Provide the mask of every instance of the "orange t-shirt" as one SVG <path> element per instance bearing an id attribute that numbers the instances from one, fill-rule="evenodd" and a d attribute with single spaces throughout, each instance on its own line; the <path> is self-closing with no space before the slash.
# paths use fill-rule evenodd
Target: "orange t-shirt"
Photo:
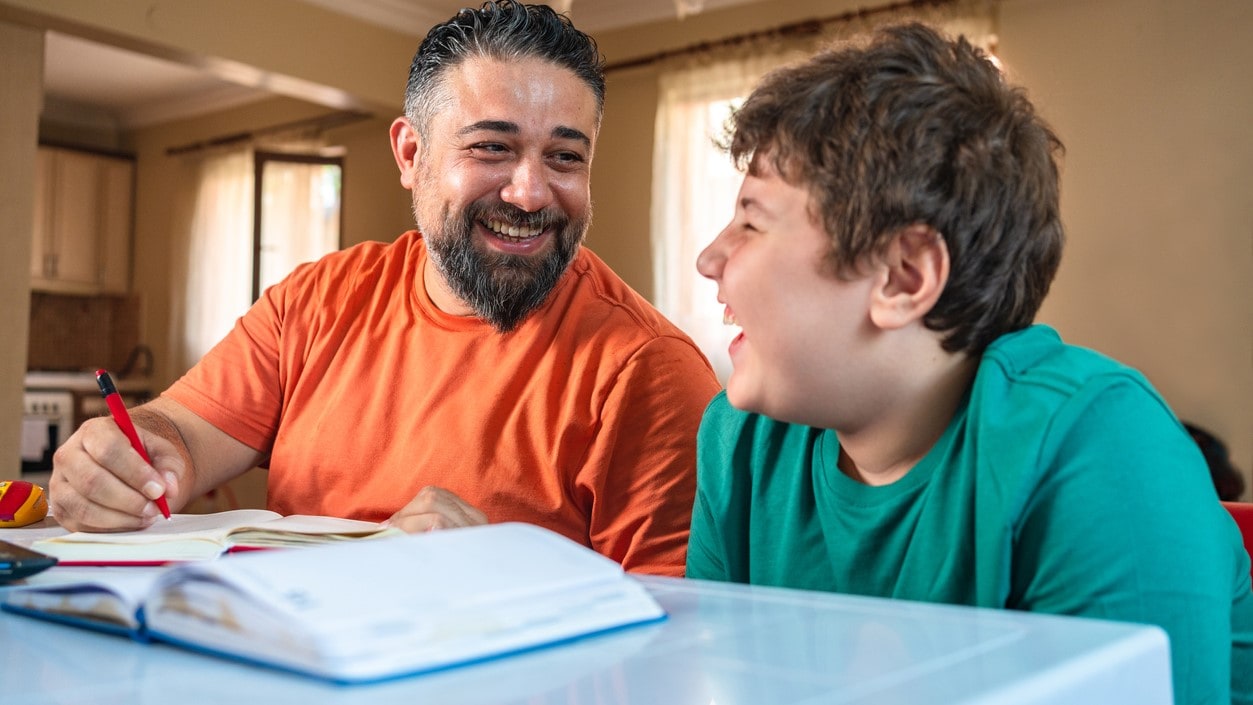
<path id="1" fill-rule="evenodd" d="M 268 290 L 227 336 L 165 394 L 231 436 L 269 456 L 268 505 L 276 512 L 332 515 L 379 521 L 388 517 L 428 485 L 444 487 L 485 512 L 491 522 L 520 521 L 548 527 L 640 572 L 682 575 L 694 493 L 695 436 L 703 410 L 720 385 L 698 347 L 584 247 L 543 306 L 511 332 L 502 335 L 478 317 L 454 317 L 434 307 L 422 282 L 427 251 L 420 234 L 412 230 L 390 244 L 367 242 L 299 267 L 284 281 Z"/>

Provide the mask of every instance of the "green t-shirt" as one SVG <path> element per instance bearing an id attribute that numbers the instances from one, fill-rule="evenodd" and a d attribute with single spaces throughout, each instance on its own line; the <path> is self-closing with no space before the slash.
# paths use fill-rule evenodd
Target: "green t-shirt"
<path id="1" fill-rule="evenodd" d="M 1064 344 L 1052 329 L 1039 325 L 999 338 L 984 354 L 967 398 L 933 449 L 898 482 L 869 487 L 846 476 L 836 466 L 839 442 L 834 431 L 788 424 L 733 409 L 721 393 L 707 408 L 698 437 L 698 486 L 687 560 L 687 577 L 1160 624 L 1170 636 L 1176 703 L 1253 702 L 1253 602 L 1249 561 L 1232 518 L 1220 505 L 1202 455 L 1163 400 L 1138 372 L 1093 352 Z"/>

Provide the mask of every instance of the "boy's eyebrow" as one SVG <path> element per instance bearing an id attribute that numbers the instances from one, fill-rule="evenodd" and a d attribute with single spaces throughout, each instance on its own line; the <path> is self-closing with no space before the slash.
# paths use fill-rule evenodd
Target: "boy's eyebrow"
<path id="1" fill-rule="evenodd" d="M 772 211 L 761 202 L 752 196 L 745 196 L 740 199 L 739 204 L 742 210 L 747 211 L 751 208 L 757 212 L 768 217 L 773 215 Z"/>
<path id="2" fill-rule="evenodd" d="M 488 131 L 499 132 L 513 135 L 520 134 L 522 128 L 516 123 L 505 120 L 481 120 L 465 126 L 458 130 L 458 135 L 462 136 L 479 131 Z M 591 142 L 590 137 L 582 131 L 572 127 L 564 126 L 557 126 L 551 132 L 551 137 L 559 139 L 567 139 L 579 141 L 590 148 Z"/>

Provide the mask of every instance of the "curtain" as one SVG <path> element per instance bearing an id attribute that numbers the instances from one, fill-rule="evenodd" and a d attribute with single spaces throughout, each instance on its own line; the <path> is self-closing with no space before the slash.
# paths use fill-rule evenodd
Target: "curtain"
<path id="1" fill-rule="evenodd" d="M 192 366 L 231 329 L 235 321 L 251 305 L 254 159 L 251 147 L 224 152 L 214 152 L 190 159 L 185 164 L 186 183 L 192 184 L 175 210 L 175 231 L 186 235 L 172 238 L 176 245 L 173 253 L 172 274 L 175 295 L 171 313 L 171 348 L 175 375 L 180 374 Z"/>
<path id="2" fill-rule="evenodd" d="M 301 263 L 316 260 L 340 247 L 340 169 L 339 165 L 294 162 L 271 159 L 264 162 L 262 191 L 261 256 L 258 263 L 261 290 L 277 283 Z"/>

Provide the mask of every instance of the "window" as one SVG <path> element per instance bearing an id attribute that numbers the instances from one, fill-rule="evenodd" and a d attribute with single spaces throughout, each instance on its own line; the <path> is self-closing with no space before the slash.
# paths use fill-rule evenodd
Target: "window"
<path id="1" fill-rule="evenodd" d="M 312 261 L 341 248 L 341 218 L 342 158 L 261 152 L 255 152 L 255 182 L 261 185 L 254 194 L 254 237 L 252 279 L 252 301 L 258 299 L 262 291 L 281 280 L 299 264 Z"/>
<path id="2" fill-rule="evenodd" d="M 171 309 L 171 349 L 176 371 L 187 370 L 226 334 L 265 288 L 283 278 L 300 262 L 311 261 L 340 248 L 343 158 L 254 151 L 247 148 L 197 154 L 186 161 L 189 187 L 176 210 L 176 228 L 186 234 L 175 240 L 173 281 L 184 281 L 182 296 L 176 296 Z"/>

